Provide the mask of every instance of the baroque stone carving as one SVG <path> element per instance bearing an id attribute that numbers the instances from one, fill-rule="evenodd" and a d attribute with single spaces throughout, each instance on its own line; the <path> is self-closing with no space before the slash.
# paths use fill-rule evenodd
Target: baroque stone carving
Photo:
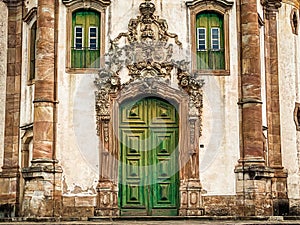
<path id="1" fill-rule="evenodd" d="M 109 94 L 115 93 L 120 89 L 126 87 L 128 84 L 137 80 L 143 80 L 147 83 L 152 80 L 148 78 L 154 77 L 163 81 L 169 83 L 172 71 L 177 71 L 178 86 L 190 95 L 190 114 L 194 116 L 199 116 L 201 125 L 201 117 L 203 104 L 202 97 L 203 95 L 202 88 L 205 81 L 197 79 L 195 74 L 189 74 L 190 64 L 184 60 L 177 61 L 173 59 L 173 44 L 168 43 L 168 39 L 171 37 L 180 48 L 182 45 L 176 34 L 169 33 L 167 29 L 168 27 L 166 21 L 153 14 L 155 10 L 155 5 L 148 0 L 145 2 L 140 5 L 140 9 L 141 15 L 134 19 L 130 20 L 127 33 L 120 33 L 111 43 L 109 51 L 105 56 L 105 67 L 100 70 L 98 76 L 95 81 L 97 87 L 96 96 L 97 126 L 98 136 L 100 131 L 99 122 L 110 120 L 110 105 Z M 119 74 L 125 67 L 128 71 L 128 75 L 131 77 L 129 81 L 121 85 Z M 127 44 L 120 47 L 119 41 L 123 36 L 126 40 Z M 201 128 L 199 134 L 201 136 Z"/>
<path id="2" fill-rule="evenodd" d="M 190 134 L 186 135 L 191 142 L 182 147 L 182 151 L 186 151 L 187 161 L 180 159 L 189 165 L 189 169 L 184 176 L 187 182 L 182 182 L 180 191 L 186 193 L 188 202 L 186 205 L 180 204 L 180 215 L 203 215 L 202 204 L 199 199 L 201 199 L 201 185 L 198 177 L 199 164 L 199 160 L 197 152 L 198 146 L 198 138 L 201 134 L 201 119 L 203 103 L 203 89 L 204 81 L 198 78 L 196 74 L 190 74 L 190 63 L 183 58 L 182 53 L 182 45 L 176 34 L 169 33 L 166 21 L 154 15 L 155 5 L 147 0 L 139 6 L 141 14 L 135 19 L 131 19 L 128 26 L 128 32 L 120 33 L 115 39 L 110 41 L 110 47 L 108 52 L 105 56 L 105 65 L 99 71 L 94 82 L 97 88 L 95 95 L 96 97 L 97 133 L 100 137 L 101 142 L 100 177 L 98 187 L 98 201 L 96 209 L 96 215 L 114 215 L 118 214 L 117 199 L 112 197 L 114 192 L 117 197 L 117 174 L 111 175 L 110 185 L 105 177 L 106 167 L 114 168 L 118 166 L 108 159 L 108 154 L 112 154 L 113 157 L 118 157 L 118 148 L 114 143 L 119 141 L 108 135 L 114 133 L 115 121 L 115 110 L 118 106 L 120 96 L 130 95 L 131 92 L 147 95 L 161 96 L 168 93 L 162 91 L 164 87 L 176 95 L 176 99 L 183 98 L 182 103 L 185 107 L 183 117 L 187 116 L 190 118 L 185 122 L 181 123 L 190 128 Z M 121 82 L 121 76 L 126 73 L 126 81 Z M 101 188 L 104 184 L 105 188 Z"/>
<path id="3" fill-rule="evenodd" d="M 139 8 L 141 13 L 142 14 L 135 19 L 131 19 L 128 26 L 128 33 L 120 33 L 114 41 L 115 42 L 119 41 L 121 37 L 126 37 L 130 44 L 139 42 L 156 41 L 166 43 L 168 40 L 168 38 L 174 38 L 177 45 L 182 45 L 178 38 L 177 34 L 169 33 L 168 30 L 168 26 L 166 20 L 162 19 L 159 19 L 159 17 L 154 15 L 155 9 L 155 5 L 148 0 L 143 3 L 142 2 Z"/>

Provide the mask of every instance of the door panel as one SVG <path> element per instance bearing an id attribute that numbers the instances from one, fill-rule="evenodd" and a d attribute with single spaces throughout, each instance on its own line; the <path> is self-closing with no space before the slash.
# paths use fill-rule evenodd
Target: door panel
<path id="1" fill-rule="evenodd" d="M 120 178 L 121 180 L 121 187 L 122 191 L 121 196 L 122 197 L 121 202 L 122 203 L 121 207 L 126 208 L 138 207 L 139 208 L 145 208 L 144 188 L 142 178 L 145 177 L 143 168 L 145 160 L 145 152 L 141 150 L 146 148 L 145 138 L 147 135 L 147 129 L 138 129 L 122 128 L 121 131 L 121 148 L 122 152 L 121 157 L 121 169 L 122 173 Z"/>
<path id="2" fill-rule="evenodd" d="M 178 155 L 177 151 L 178 137 L 178 115 L 175 107 L 164 101 L 154 98 L 145 98 L 133 104 L 129 103 L 120 106 L 120 156 L 121 160 L 120 165 L 120 186 L 119 195 L 121 215 L 177 215 L 178 199 L 178 166 Z"/>
<path id="3" fill-rule="evenodd" d="M 178 140 L 178 128 L 161 129 L 157 128 L 151 128 L 151 133 L 153 137 L 152 144 L 153 144 L 152 149 L 153 156 L 151 158 L 155 161 L 152 163 L 154 168 L 153 175 L 154 185 L 153 206 L 155 208 L 177 208 L 177 195 L 178 191 L 177 189 L 178 169 L 177 165 L 178 160 L 176 152 L 177 143 L 176 140 Z"/>

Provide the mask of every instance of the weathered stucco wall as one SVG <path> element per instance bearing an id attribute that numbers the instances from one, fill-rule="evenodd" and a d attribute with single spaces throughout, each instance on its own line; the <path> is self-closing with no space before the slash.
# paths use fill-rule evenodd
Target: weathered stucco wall
<path id="1" fill-rule="evenodd" d="M 1 10 L 0 19 L 0 50 L 1 48 L 0 55 L 0 167 L 2 167 L 3 163 L 4 138 L 5 116 L 5 112 L 6 86 L 6 82 L 7 54 L 7 9 L 6 5 L 2 2 L 0 2 L 0 12 Z"/>
<path id="2" fill-rule="evenodd" d="M 226 195 L 235 194 L 235 177 L 234 168 L 239 158 L 239 134 L 238 99 L 238 70 L 237 43 L 235 4 L 229 13 L 230 55 L 230 76 L 226 76 L 222 77 L 214 76 L 205 77 L 204 94 L 203 125 L 203 134 L 199 142 L 204 145 L 204 149 L 200 148 L 200 177 L 204 191 L 207 191 L 207 195 Z"/>
<path id="3" fill-rule="evenodd" d="M 93 194 L 98 177 L 98 139 L 96 132 L 94 85 L 94 74 L 74 74 L 66 72 L 66 53 L 67 49 L 66 40 L 67 14 L 66 7 L 61 3 L 59 16 L 58 75 L 59 92 L 58 119 L 58 151 L 57 156 L 64 169 L 65 184 L 65 193 L 72 194 L 78 193 Z M 203 135 L 200 139 L 200 143 L 204 145 L 200 150 L 201 157 L 200 161 L 201 179 L 204 188 L 208 194 L 235 194 L 235 180 L 234 167 L 238 159 L 239 149 L 238 120 L 238 108 L 237 104 L 238 98 L 237 59 L 237 42 L 235 12 L 235 5 L 230 11 L 230 59 L 231 63 L 230 70 L 230 76 L 222 77 L 207 76 L 202 78 L 206 81 L 204 88 Z M 167 21 L 170 32 L 178 34 L 180 40 L 183 44 L 183 48 L 189 50 L 190 42 L 188 27 L 189 19 L 184 1 L 161 1 L 154 1 L 156 8 L 156 14 Z M 111 6 L 107 9 L 106 50 L 110 39 L 114 39 L 121 32 L 127 32 L 129 19 L 139 16 L 139 6 L 142 1 L 112 1 Z M 182 54 L 183 59 L 190 58 L 190 54 Z"/>
<path id="4" fill-rule="evenodd" d="M 57 157 L 63 168 L 63 193 L 68 196 L 79 195 L 90 195 L 95 196 L 96 192 L 96 187 L 98 179 L 98 145 L 96 133 L 96 125 L 94 87 L 94 75 L 90 74 L 72 74 L 66 72 L 66 53 L 67 49 L 66 40 L 66 35 L 69 30 L 66 30 L 67 16 L 66 7 L 60 2 L 59 27 L 58 60 L 58 98 L 59 102 L 58 107 L 58 121 L 57 128 L 58 132 L 57 145 Z"/>
<path id="5" fill-rule="evenodd" d="M 294 6 L 284 3 L 279 11 L 278 39 L 279 41 L 278 53 L 279 57 L 279 74 L 280 94 L 281 134 L 283 165 L 288 171 L 288 192 L 289 198 L 296 199 L 300 199 L 299 167 L 299 150 L 299 146 L 297 146 L 297 142 L 299 142 L 299 138 L 297 138 L 297 133 L 293 115 L 296 101 L 299 101 L 299 54 L 297 48 L 299 48 L 299 36 L 292 33 L 292 30 L 290 20 L 290 15 Z"/>

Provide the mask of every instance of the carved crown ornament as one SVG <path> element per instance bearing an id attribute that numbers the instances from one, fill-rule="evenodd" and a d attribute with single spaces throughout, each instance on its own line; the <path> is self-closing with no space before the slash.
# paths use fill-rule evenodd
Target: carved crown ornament
<path id="1" fill-rule="evenodd" d="M 151 83 L 156 82 L 161 82 L 165 84 L 171 85 L 172 76 L 176 77 L 178 85 L 177 90 L 188 94 L 189 98 L 190 114 L 196 115 L 201 121 L 201 117 L 203 104 L 203 93 L 202 88 L 204 84 L 203 80 L 197 78 L 196 75 L 190 73 L 190 63 L 186 61 L 180 53 L 182 50 L 182 44 L 178 39 L 178 35 L 168 32 L 168 26 L 166 20 L 160 18 L 154 14 L 155 10 L 155 5 L 149 0 L 147 0 L 139 5 L 140 14 L 137 18 L 131 19 L 128 25 L 128 32 L 120 33 L 115 39 L 110 41 L 110 47 L 107 54 L 105 54 L 105 66 L 101 68 L 94 82 L 97 88 L 96 94 L 97 130 L 99 135 L 102 131 L 100 126 L 110 120 L 111 110 L 111 102 L 110 95 L 115 95 L 133 83 L 144 83 L 143 87 L 145 92 L 147 88 L 151 89 Z M 124 69 L 127 71 L 130 79 L 122 85 L 120 75 Z"/>

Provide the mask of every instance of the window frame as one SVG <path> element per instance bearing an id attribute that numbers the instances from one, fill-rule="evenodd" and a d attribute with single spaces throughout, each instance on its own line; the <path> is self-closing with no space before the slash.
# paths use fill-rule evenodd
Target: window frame
<path id="1" fill-rule="evenodd" d="M 99 13 L 100 19 L 100 23 L 98 32 L 100 33 L 98 44 L 100 59 L 100 66 L 104 65 L 104 61 L 103 57 L 105 52 L 105 32 L 106 10 L 106 6 L 97 1 L 92 4 L 88 4 L 90 0 L 83 2 L 80 0 L 74 0 L 69 3 L 64 3 L 67 7 L 67 16 L 66 27 L 69 27 L 66 31 L 66 35 L 67 39 L 66 44 L 66 64 L 65 62 L 66 73 L 73 74 L 96 73 L 98 72 L 99 68 L 72 68 L 71 57 L 71 51 L 74 44 L 74 40 L 72 37 L 73 33 L 72 20 L 73 13 L 79 10 L 90 10 L 95 11 Z"/>
<path id="2" fill-rule="evenodd" d="M 199 1 L 187 0 L 186 4 L 189 10 L 190 16 L 190 34 L 191 50 L 192 72 L 196 74 L 203 75 L 209 75 L 226 76 L 230 75 L 230 57 L 229 34 L 229 13 L 234 3 L 226 0 L 215 0 Z M 197 66 L 197 38 L 195 34 L 196 28 L 197 28 L 196 23 L 196 19 L 198 14 L 205 11 L 211 11 L 219 14 L 223 16 L 224 43 L 225 69 L 214 69 L 216 70 L 198 69 Z"/>
<path id="3" fill-rule="evenodd" d="M 211 35 L 210 40 L 211 38 L 211 43 L 210 47 L 211 51 L 221 51 L 221 50 L 220 46 L 221 47 L 220 28 L 218 27 L 211 27 Z M 214 39 L 213 36 L 213 29 L 217 29 L 218 31 L 218 39 L 217 37 L 218 44 L 218 48 L 216 49 L 213 47 L 214 45 L 213 41 L 217 39 Z"/>
<path id="4" fill-rule="evenodd" d="M 203 27 L 198 27 L 197 30 L 197 51 L 207 51 L 207 29 Z M 200 36 L 199 32 L 200 30 L 204 30 L 204 39 L 200 39 L 199 36 Z M 204 40 L 204 44 L 205 48 L 203 49 L 199 48 L 200 44 L 199 42 L 202 40 Z"/>
<path id="5" fill-rule="evenodd" d="M 72 32 L 74 32 L 74 36 L 73 45 L 74 50 L 83 50 L 84 48 L 84 40 L 85 42 L 84 37 L 84 31 L 85 33 L 84 28 L 85 27 L 79 26 L 78 25 L 74 27 L 74 31 Z M 83 29 L 81 31 L 82 36 L 81 34 L 81 48 L 77 48 L 77 45 L 76 40 L 79 38 L 75 35 L 77 34 L 77 30 L 75 29 L 79 28 Z"/>
<path id="6" fill-rule="evenodd" d="M 88 43 L 88 49 L 92 51 L 96 51 L 98 48 L 98 32 L 99 34 L 98 30 L 98 27 L 92 26 L 90 26 L 89 29 L 88 33 L 89 31 L 88 38 L 89 36 Z M 91 49 L 91 28 L 95 28 L 96 30 L 96 37 L 92 38 L 96 40 L 96 45 L 95 49 Z"/>

